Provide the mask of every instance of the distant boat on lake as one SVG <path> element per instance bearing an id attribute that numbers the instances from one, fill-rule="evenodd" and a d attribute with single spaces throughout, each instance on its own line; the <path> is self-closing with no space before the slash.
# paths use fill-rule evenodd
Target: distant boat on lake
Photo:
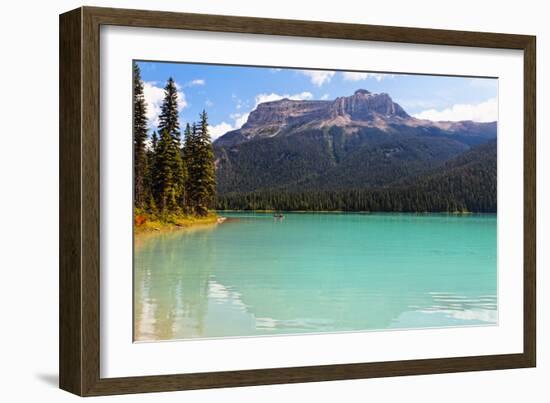
<path id="1" fill-rule="evenodd" d="M 281 221 L 285 218 L 283 214 L 281 213 L 275 213 L 273 216 L 275 220 L 279 220 Z"/>

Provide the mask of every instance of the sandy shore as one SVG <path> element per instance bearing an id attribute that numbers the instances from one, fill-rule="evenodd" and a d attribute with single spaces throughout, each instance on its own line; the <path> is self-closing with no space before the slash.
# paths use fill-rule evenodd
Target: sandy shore
<path id="1" fill-rule="evenodd" d="M 219 225 L 225 222 L 227 218 L 215 214 L 211 214 L 205 217 L 179 217 L 169 222 L 164 222 L 157 220 L 149 220 L 145 217 L 145 221 L 140 223 L 140 225 L 137 224 L 137 219 L 135 220 L 134 231 L 135 235 L 144 234 L 164 233 L 187 229 Z"/>

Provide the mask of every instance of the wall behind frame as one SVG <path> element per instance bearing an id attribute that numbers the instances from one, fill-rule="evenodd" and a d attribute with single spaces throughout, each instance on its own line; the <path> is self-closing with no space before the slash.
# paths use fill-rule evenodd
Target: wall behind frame
<path id="1" fill-rule="evenodd" d="M 2 193 L 0 200 L 2 246 L 0 256 L 3 277 L 0 283 L 0 300 L 3 311 L 0 373 L 6 378 L 0 396 L 7 401 L 69 402 L 79 399 L 57 389 L 58 301 L 58 70 L 58 14 L 82 5 L 80 1 L 62 0 L 51 2 L 22 0 L 4 5 L 5 18 L 2 25 L 1 106 L 3 126 L 0 166 Z M 550 318 L 545 307 L 550 306 L 550 276 L 542 269 L 550 266 L 550 254 L 544 246 L 550 242 L 550 213 L 541 208 L 549 202 L 550 184 L 545 178 L 545 172 L 550 172 L 550 159 L 543 160 L 550 152 L 550 140 L 542 133 L 550 133 L 550 121 L 542 111 L 550 109 L 549 79 L 542 72 L 550 70 L 550 27 L 544 19 L 543 3 L 532 0 L 510 3 L 465 0 L 454 5 L 435 1 L 412 2 L 397 0 L 390 2 L 360 2 L 349 0 L 334 2 L 300 2 L 289 0 L 270 2 L 195 0 L 176 2 L 165 0 L 121 0 L 116 2 L 90 1 L 85 5 L 281 18 L 466 30 L 537 34 L 538 78 L 538 264 L 538 367 L 534 369 L 363 380 L 157 394 L 107 397 L 101 401 L 154 402 L 161 398 L 166 402 L 186 400 L 194 402 L 258 402 L 304 401 L 327 402 L 343 399 L 348 402 L 363 402 L 367 398 L 391 402 L 447 402 L 516 401 L 545 402 L 548 398 L 548 390 L 544 382 L 550 368 L 550 352 L 546 340 L 550 339 Z"/>

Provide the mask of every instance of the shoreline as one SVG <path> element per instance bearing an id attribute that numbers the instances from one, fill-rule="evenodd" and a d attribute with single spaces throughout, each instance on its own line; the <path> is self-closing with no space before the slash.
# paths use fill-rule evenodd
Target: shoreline
<path id="1" fill-rule="evenodd" d="M 269 214 L 277 213 L 292 214 L 359 214 L 363 215 L 380 214 L 426 215 L 468 216 L 484 214 L 496 215 L 496 212 L 484 213 L 486 212 L 467 212 L 463 211 L 451 212 L 398 212 L 376 211 L 357 211 L 335 210 L 321 210 L 317 211 L 305 210 L 217 210 L 204 217 L 194 216 L 174 216 L 170 217 L 170 221 L 162 221 L 158 219 L 151 219 L 150 214 L 138 214 L 134 215 L 134 222 L 133 229 L 134 235 L 169 233 L 194 228 L 207 227 L 222 224 L 232 217 L 226 217 L 217 213 L 246 213 Z"/>
<path id="2" fill-rule="evenodd" d="M 192 216 L 174 216 L 170 217 L 170 221 L 162 221 L 158 219 L 152 219 L 148 214 L 138 214 L 134 215 L 134 235 L 151 234 L 159 234 L 199 227 L 215 225 L 221 224 L 225 222 L 227 218 L 214 213 L 209 213 L 206 217 Z"/>
<path id="3" fill-rule="evenodd" d="M 485 212 L 463 211 L 436 211 L 432 212 L 428 211 L 380 211 L 358 210 L 233 210 L 229 209 L 227 210 L 216 210 L 217 212 L 224 213 L 259 213 L 263 214 L 282 213 L 286 213 L 290 214 L 294 213 L 299 214 L 403 214 L 426 215 L 430 214 L 453 215 L 465 215 L 488 214 L 497 214 L 497 212 Z"/>

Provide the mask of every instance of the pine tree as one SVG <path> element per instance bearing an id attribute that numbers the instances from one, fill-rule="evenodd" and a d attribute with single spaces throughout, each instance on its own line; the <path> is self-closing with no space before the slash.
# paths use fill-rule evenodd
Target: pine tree
<path id="1" fill-rule="evenodd" d="M 214 155 L 213 148 L 210 136 L 208 132 L 208 118 L 204 109 L 200 116 L 199 126 L 195 126 L 194 134 L 192 134 L 192 142 L 193 150 L 191 166 L 189 168 L 189 180 L 192 184 L 192 192 L 190 196 L 192 208 L 197 215 L 204 216 L 208 214 L 208 209 L 211 207 L 215 197 L 215 189 L 216 185 L 215 176 Z"/>
<path id="2" fill-rule="evenodd" d="M 163 213 L 167 213 L 172 212 L 177 209 L 177 187 L 173 169 L 175 156 L 174 149 L 175 149 L 173 139 L 168 131 L 166 130 L 161 132 L 157 145 L 154 159 L 155 161 L 153 180 L 154 187 L 153 192 L 155 196 L 155 206 Z"/>
<path id="3" fill-rule="evenodd" d="M 151 142 L 151 148 L 155 153 L 158 143 L 158 136 L 156 131 L 154 131 L 152 135 Z"/>
<path id="4" fill-rule="evenodd" d="M 161 107 L 161 112 L 158 118 L 158 130 L 161 135 L 166 130 L 175 140 L 179 140 L 180 138 L 178 111 L 178 101 L 177 88 L 175 82 L 170 76 L 164 89 L 164 98 Z"/>
<path id="5" fill-rule="evenodd" d="M 158 180 L 158 176 L 156 172 L 157 166 L 158 142 L 158 136 L 156 131 L 154 131 L 151 137 L 151 148 L 148 155 L 149 159 L 149 174 L 150 188 L 150 192 L 152 199 L 156 202 L 159 198 L 158 192 L 160 187 L 157 181 Z"/>
<path id="6" fill-rule="evenodd" d="M 170 192 L 174 192 L 174 206 L 172 206 L 172 196 L 169 196 L 168 206 L 160 200 L 166 196 L 165 184 L 161 186 L 164 194 L 156 199 L 158 205 L 165 209 L 178 210 L 183 207 L 184 200 L 185 184 L 187 173 L 185 165 L 182 158 L 180 126 L 179 125 L 177 88 L 174 80 L 170 76 L 164 89 L 165 94 L 159 117 L 158 129 L 162 139 L 164 134 L 169 135 L 172 141 L 170 146 L 168 143 L 163 144 L 163 153 L 161 158 L 168 158 L 167 160 L 163 160 L 161 164 L 167 164 L 170 168 Z M 165 171 L 168 168 L 164 167 Z"/>
<path id="7" fill-rule="evenodd" d="M 177 89 L 174 81 L 171 77 L 167 83 L 158 126 L 159 134 L 153 132 L 151 146 L 146 155 L 151 168 L 148 182 L 150 186 L 150 196 L 143 201 L 150 212 L 154 214 L 158 211 L 162 214 L 185 212 L 189 214 L 204 216 L 208 214 L 208 209 L 213 207 L 216 186 L 215 177 L 214 155 L 212 143 L 208 129 L 208 117 L 204 110 L 200 115 L 200 124 L 186 125 L 184 136 L 184 146 L 181 148 L 181 135 L 179 129 L 179 120 L 177 106 Z"/>
<path id="8" fill-rule="evenodd" d="M 183 152 L 180 139 L 178 138 L 174 144 L 171 151 L 172 158 L 173 158 L 172 167 L 174 174 L 177 210 L 184 210 L 185 194 L 185 183 L 187 179 L 187 169 L 183 159 Z"/>
<path id="9" fill-rule="evenodd" d="M 133 134 L 134 156 L 134 206 L 143 208 L 147 202 L 148 198 L 147 189 L 147 182 L 148 168 L 145 142 L 147 138 L 147 128 L 146 105 L 143 89 L 143 83 L 141 77 L 139 66 L 134 61 L 133 66 Z"/>
<path id="10" fill-rule="evenodd" d="M 155 158 L 158 147 L 158 136 L 156 131 L 154 131 L 151 137 L 151 146 L 146 150 L 148 168 L 147 172 L 146 191 L 147 197 L 146 201 L 147 203 L 146 207 L 149 212 L 155 214 L 157 212 L 155 200 L 156 195 L 155 191 L 156 187 L 155 180 L 155 166 L 156 168 Z"/>
<path id="11" fill-rule="evenodd" d="M 185 185 L 185 208 L 187 213 L 191 214 L 195 214 L 195 207 L 197 195 L 197 181 L 196 179 L 200 174 L 197 167 L 197 127 L 194 122 L 191 128 L 188 122 L 186 126 L 184 136 L 185 136 L 183 149 L 184 161 L 187 171 L 188 176 Z"/>
<path id="12" fill-rule="evenodd" d="M 187 171 L 187 179 L 184 188 L 184 199 L 185 213 L 194 214 L 193 202 L 194 186 L 194 182 L 193 178 L 195 177 L 194 158 L 196 154 L 196 146 L 195 148 L 196 141 L 195 137 L 196 133 L 196 127 L 193 123 L 193 130 L 189 123 L 187 123 L 184 133 L 183 161 Z"/>

